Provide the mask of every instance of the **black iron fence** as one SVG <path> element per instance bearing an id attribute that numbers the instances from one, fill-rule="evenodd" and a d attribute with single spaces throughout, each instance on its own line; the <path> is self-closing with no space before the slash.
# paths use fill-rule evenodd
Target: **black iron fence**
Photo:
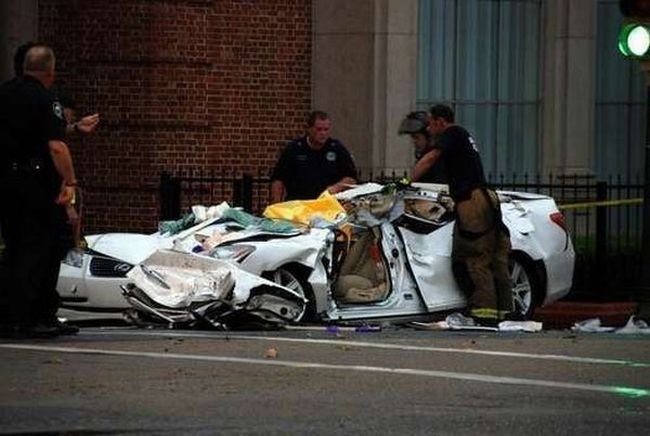
<path id="1" fill-rule="evenodd" d="M 578 175 L 513 175 L 488 175 L 489 183 L 496 189 L 520 191 L 543 194 L 553 197 L 565 215 L 565 222 L 576 248 L 577 258 L 572 296 L 576 298 L 602 299 L 625 298 L 629 291 L 641 287 L 641 272 L 645 265 L 641 255 L 643 182 L 640 176 L 636 178 L 610 177 L 604 180 Z M 201 173 L 197 172 L 176 175 L 163 171 L 160 183 L 160 220 L 174 220 L 195 204 L 212 205 L 226 201 L 232 206 L 239 206 L 252 213 L 261 214 L 270 200 L 270 178 L 266 175 L 237 174 L 224 172 Z M 366 171 L 360 175 L 360 179 L 366 181 L 388 182 L 406 177 L 408 173 L 404 170 L 378 172 Z"/>

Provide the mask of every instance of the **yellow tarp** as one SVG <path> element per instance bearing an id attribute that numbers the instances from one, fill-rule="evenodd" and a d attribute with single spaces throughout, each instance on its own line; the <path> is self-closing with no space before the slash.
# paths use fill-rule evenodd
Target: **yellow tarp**
<path id="1" fill-rule="evenodd" d="M 309 225 L 311 221 L 314 217 L 318 217 L 334 223 L 340 214 L 345 213 L 345 210 L 335 197 L 331 195 L 328 191 L 324 191 L 317 199 L 311 200 L 295 200 L 272 204 L 267 207 L 264 211 L 263 216 L 267 218 L 276 219 L 282 219 L 306 225 Z"/>

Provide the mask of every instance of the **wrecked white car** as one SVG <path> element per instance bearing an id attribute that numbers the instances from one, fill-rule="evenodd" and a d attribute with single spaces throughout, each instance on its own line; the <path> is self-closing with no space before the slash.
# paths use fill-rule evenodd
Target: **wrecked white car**
<path id="1" fill-rule="evenodd" d="M 168 249 L 231 262 L 247 272 L 269 280 L 303 297 L 307 304 L 293 321 L 333 321 L 387 319 L 411 319 L 432 313 L 463 308 L 467 303 L 455 281 L 451 269 L 452 232 L 454 224 L 453 202 L 444 192 L 427 186 L 392 189 L 376 184 L 366 184 L 337 195 L 346 212 L 344 219 L 332 224 L 315 216 L 310 226 L 301 227 L 250 216 L 234 209 L 227 209 L 217 217 L 208 219 L 173 236 L 159 233 L 151 235 L 109 234 L 87 237 L 88 249 L 80 256 L 67 259 L 62 266 L 58 289 L 66 306 L 82 308 L 124 309 L 132 306 L 122 295 L 120 287 L 129 284 L 128 273 L 158 249 Z M 560 299 L 570 291 L 576 255 L 562 216 L 552 198 L 544 195 L 515 192 L 499 192 L 504 223 L 510 229 L 512 248 L 510 267 L 516 311 L 524 318 L 530 317 L 535 307 Z"/>
<path id="2" fill-rule="evenodd" d="M 268 323 L 281 324 L 302 318 L 308 302 L 301 294 L 244 271 L 232 263 L 205 256 L 164 250 L 159 250 L 129 271 L 126 277 L 132 282 L 122 287 L 124 298 L 137 310 L 128 315 L 135 322 L 153 318 L 167 323 L 171 326 L 180 325 L 195 326 L 203 324 L 210 327 L 224 327 L 236 324 L 250 324 L 253 317 Z"/>

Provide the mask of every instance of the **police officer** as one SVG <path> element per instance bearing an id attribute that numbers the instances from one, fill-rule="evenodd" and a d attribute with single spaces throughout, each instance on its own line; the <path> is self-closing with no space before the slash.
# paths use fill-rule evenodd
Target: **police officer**
<path id="1" fill-rule="evenodd" d="M 55 59 L 53 51 L 48 46 L 36 45 L 27 50 L 23 66 L 24 74 L 0 85 L 0 195 L 3 200 L 0 216 L 2 234 L 6 245 L 4 257 L 8 276 L 7 285 L 2 288 L 8 295 L 8 323 L 3 334 L 22 337 L 55 336 L 62 333 L 71 333 L 57 321 L 58 295 L 55 289 L 62 257 L 67 247 L 63 247 L 59 236 L 66 219 L 65 209 L 73 200 L 76 181 L 71 155 L 64 140 L 66 124 L 61 106 L 48 91 L 55 79 Z"/>
<path id="2" fill-rule="evenodd" d="M 511 284 L 508 269 L 508 257 L 510 249 L 510 241 L 507 228 L 502 222 L 498 198 L 495 192 L 488 189 L 480 156 L 475 142 L 466 129 L 454 123 L 454 112 L 450 107 L 443 105 L 436 105 L 430 108 L 429 119 L 429 131 L 437 137 L 433 148 L 429 151 L 417 162 L 412 175 L 412 181 L 419 181 L 438 160 L 442 161 L 449 179 L 450 194 L 455 203 L 457 217 L 453 235 L 452 262 L 453 271 L 459 286 L 467 295 L 469 315 L 480 324 L 493 325 L 510 314 L 513 305 Z"/>
<path id="3" fill-rule="evenodd" d="M 327 113 L 320 111 L 314 111 L 309 116 L 307 122 L 307 133 L 303 136 L 290 142 L 283 151 L 272 173 L 271 196 L 273 204 L 284 200 L 305 199 L 315 199 L 326 189 L 332 194 L 345 190 L 351 185 L 356 183 L 357 171 L 351 155 L 341 142 L 336 139 L 330 137 L 331 121 Z"/>
<path id="4" fill-rule="evenodd" d="M 409 134 L 411 137 L 414 148 L 416 161 L 418 161 L 429 151 L 433 148 L 433 143 L 434 139 L 428 129 L 428 115 L 426 111 L 415 111 L 409 113 L 401 122 L 398 131 L 400 135 Z M 436 161 L 418 181 L 426 183 L 447 184 L 447 177 L 442 162 Z"/>

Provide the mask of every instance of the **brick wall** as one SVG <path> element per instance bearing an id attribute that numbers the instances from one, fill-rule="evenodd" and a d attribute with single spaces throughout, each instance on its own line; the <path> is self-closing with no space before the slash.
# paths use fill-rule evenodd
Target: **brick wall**
<path id="1" fill-rule="evenodd" d="M 158 183 L 161 170 L 176 172 L 193 169 L 258 173 L 270 170 L 286 140 L 302 132 L 306 113 L 310 110 L 311 0 L 196 0 L 192 1 L 134 0 L 39 0 L 39 39 L 56 49 L 59 92 L 70 94 L 82 113 L 101 112 L 101 128 L 93 136 L 69 141 L 83 192 L 85 233 L 112 231 L 153 231 L 158 223 Z"/>

